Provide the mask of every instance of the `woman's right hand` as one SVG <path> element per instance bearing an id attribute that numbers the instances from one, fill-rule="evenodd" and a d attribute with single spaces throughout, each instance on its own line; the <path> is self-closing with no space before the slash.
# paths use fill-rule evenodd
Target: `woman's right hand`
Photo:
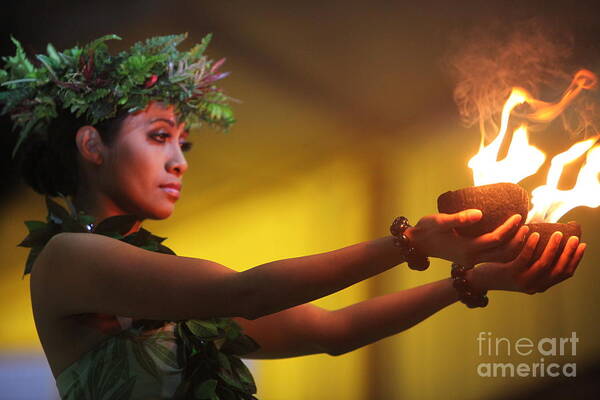
<path id="1" fill-rule="evenodd" d="M 569 238 L 561 254 L 557 257 L 562 236 L 561 232 L 554 232 L 540 257 L 536 260 L 532 259 L 535 250 L 539 239 L 539 233 L 532 233 L 518 256 L 509 263 L 487 263 L 477 267 L 473 271 L 476 286 L 481 286 L 482 289 L 515 291 L 530 294 L 546 291 L 549 288 L 573 276 L 584 254 L 586 243 L 580 243 L 578 238 L 574 236 Z"/>
<path id="2" fill-rule="evenodd" d="M 468 237 L 458 234 L 455 228 L 474 224 L 482 218 L 482 214 L 480 210 L 471 209 L 452 214 L 435 214 L 424 217 L 413 227 L 407 229 L 405 233 L 414 247 L 421 253 L 428 256 L 445 259 L 466 266 L 470 266 L 484 262 L 507 262 L 513 260 L 519 253 L 527 237 L 528 229 L 525 225 L 518 228 L 522 217 L 517 214 L 509 218 L 501 225 L 493 231 L 477 237 Z"/>

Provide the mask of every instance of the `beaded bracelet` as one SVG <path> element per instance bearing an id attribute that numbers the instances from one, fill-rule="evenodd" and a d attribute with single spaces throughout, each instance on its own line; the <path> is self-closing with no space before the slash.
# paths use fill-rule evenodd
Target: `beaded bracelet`
<path id="1" fill-rule="evenodd" d="M 451 273 L 453 287 L 458 291 L 460 301 L 470 308 L 483 307 L 487 306 L 489 300 L 487 296 L 487 290 L 480 292 L 475 292 L 469 283 L 466 278 L 466 272 L 474 267 L 465 267 L 456 263 L 452 263 Z"/>
<path id="2" fill-rule="evenodd" d="M 409 267 L 414 270 L 422 271 L 427 269 L 430 264 L 428 257 L 421 254 L 412 246 L 410 244 L 410 240 L 404 233 L 407 228 L 411 227 L 406 217 L 402 216 L 395 219 L 390 227 L 390 233 L 394 236 L 393 241 L 394 245 L 402 249 Z"/>

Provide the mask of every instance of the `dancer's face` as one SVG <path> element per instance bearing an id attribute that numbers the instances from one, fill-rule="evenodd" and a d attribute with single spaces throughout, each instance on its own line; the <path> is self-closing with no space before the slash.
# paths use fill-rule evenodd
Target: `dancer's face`
<path id="1" fill-rule="evenodd" d="M 188 134 L 183 123 L 179 123 L 173 107 L 152 102 L 146 109 L 127 116 L 123 121 L 117 136 L 111 145 L 105 148 L 105 159 L 101 170 L 100 183 L 103 191 L 122 212 L 137 215 L 143 218 L 158 219 L 167 218 L 173 212 L 175 203 L 179 197 L 181 191 L 176 186 L 181 184 L 183 175 L 189 166 L 183 154 L 191 145 L 186 140 Z M 166 187 L 172 184 L 176 187 Z"/>

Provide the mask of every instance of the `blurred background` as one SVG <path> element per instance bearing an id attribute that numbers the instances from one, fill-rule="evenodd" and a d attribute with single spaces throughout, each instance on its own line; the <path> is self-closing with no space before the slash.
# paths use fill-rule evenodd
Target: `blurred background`
<path id="1" fill-rule="evenodd" d="M 1 55 L 15 54 L 8 35 L 18 38 L 30 54 L 43 52 L 48 41 L 59 49 L 85 43 L 108 32 L 120 35 L 124 41 L 110 43 L 116 51 L 153 35 L 189 32 L 188 47 L 210 31 L 215 36 L 207 54 L 212 58 L 227 57 L 223 70 L 233 72 L 222 84 L 228 94 L 242 101 L 234 107 L 238 122 L 227 135 L 206 129 L 193 133 L 184 193 L 171 219 L 144 224 L 180 255 L 210 259 L 241 271 L 274 260 L 328 251 L 385 235 L 394 217 L 405 214 L 413 222 L 436 211 L 436 197 L 444 192 L 473 184 L 467 162 L 480 145 L 478 128 L 463 126 L 452 98 L 454 85 L 446 60 L 449 54 L 477 38 L 472 29 L 516 23 L 536 16 L 572 34 L 582 66 L 593 68 L 600 57 L 597 2 L 502 1 L 488 2 L 297 1 L 119 1 L 85 2 L 58 0 L 50 2 L 22 1 L 3 3 L 0 42 Z M 599 270 L 600 209 L 577 208 L 563 219 L 580 221 L 589 248 L 575 278 L 535 297 L 511 293 L 490 293 L 490 306 L 472 311 L 460 304 L 452 305 L 412 329 L 341 357 L 321 355 L 290 359 L 249 362 L 257 380 L 260 400 L 340 399 L 519 399 L 598 398 L 600 373 Z M 28 250 L 16 246 L 27 233 L 23 220 L 45 220 L 43 198 L 18 181 L 9 158 L 14 139 L 6 118 L 2 120 L 0 223 L 2 264 L 0 271 L 0 310 L 4 319 L 0 327 L 0 399 L 57 399 L 54 383 L 39 343 L 31 313 L 28 278 L 21 279 Z M 427 272 L 416 273 L 403 265 L 315 303 L 332 310 L 379 295 L 449 277 L 449 263 L 435 261 Z M 477 337 L 481 331 L 511 340 L 570 337 L 574 331 L 578 337 L 577 354 L 543 358 L 535 351 L 529 358 L 517 354 L 479 355 Z M 576 363 L 576 377 L 481 377 L 477 371 L 479 363 Z M 566 139 L 558 133 L 534 138 L 538 146 Z"/>

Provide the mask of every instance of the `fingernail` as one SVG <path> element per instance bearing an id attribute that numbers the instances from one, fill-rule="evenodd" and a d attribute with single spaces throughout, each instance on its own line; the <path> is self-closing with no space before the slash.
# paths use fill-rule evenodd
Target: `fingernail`
<path id="1" fill-rule="evenodd" d="M 520 214 L 516 214 L 515 220 L 514 223 L 517 224 L 522 220 L 522 216 Z"/>
<path id="2" fill-rule="evenodd" d="M 527 226 L 523 226 L 519 229 L 521 229 L 522 239 L 521 237 L 521 242 L 524 242 L 527 238 L 528 237 L 527 235 L 529 231 L 529 227 Z"/>
<path id="3" fill-rule="evenodd" d="M 562 240 L 562 236 L 563 236 L 562 232 L 558 231 L 554 233 L 554 237 L 553 240 L 557 243 L 558 243 Z"/>
<path id="4" fill-rule="evenodd" d="M 471 209 L 473 210 L 468 210 L 467 215 L 468 219 L 472 221 L 475 221 L 481 219 L 482 215 L 482 211 L 477 209 Z"/>

